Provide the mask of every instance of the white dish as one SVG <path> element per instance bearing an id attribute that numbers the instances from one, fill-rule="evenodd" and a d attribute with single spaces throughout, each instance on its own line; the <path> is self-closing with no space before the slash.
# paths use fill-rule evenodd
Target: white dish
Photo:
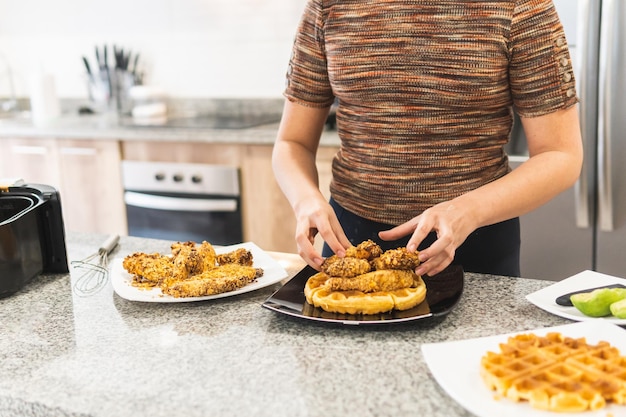
<path id="1" fill-rule="evenodd" d="M 498 416 L 515 417 L 591 417 L 626 416 L 626 406 L 611 404 L 600 410 L 581 413 L 562 413 L 550 412 L 532 408 L 528 402 L 516 402 L 503 398 L 498 398 L 495 392 L 488 389 L 480 375 L 480 360 L 487 351 L 499 352 L 499 343 L 504 343 L 511 334 L 449 342 L 426 344 L 422 345 L 423 356 L 435 379 L 452 398 L 469 411 L 480 417 L 494 417 Z M 602 340 L 607 341 L 626 355 L 626 332 L 621 328 L 606 321 L 594 322 L 585 322 L 527 331 L 517 333 L 534 333 L 540 336 L 553 331 L 572 337 L 585 337 L 588 343 L 594 344 Z"/>
<path id="2" fill-rule="evenodd" d="M 253 266 L 256 268 L 262 268 L 264 272 L 262 276 L 251 283 L 237 290 L 208 296 L 178 298 L 162 293 L 161 288 L 144 289 L 135 287 L 131 285 L 132 277 L 122 266 L 123 259 L 117 259 L 112 263 L 110 273 L 112 286 L 114 290 L 120 297 L 133 301 L 168 303 L 173 303 L 199 301 L 209 300 L 237 295 L 253 291 L 278 283 L 288 275 L 285 269 L 269 255 L 252 242 L 228 246 L 215 247 L 215 251 L 219 254 L 229 252 L 240 248 L 244 248 L 250 251 L 253 256 Z"/>
<path id="3" fill-rule="evenodd" d="M 533 293 L 527 295 L 526 299 L 538 307 L 548 312 L 561 317 L 576 321 L 592 321 L 603 320 L 619 325 L 626 325 L 626 319 L 620 319 L 611 316 L 598 318 L 590 317 L 585 315 L 573 306 L 562 306 L 557 304 L 555 300 L 559 296 L 573 292 L 606 285 L 617 284 L 622 284 L 626 285 L 626 279 L 621 278 L 592 271 L 586 270 Z"/>

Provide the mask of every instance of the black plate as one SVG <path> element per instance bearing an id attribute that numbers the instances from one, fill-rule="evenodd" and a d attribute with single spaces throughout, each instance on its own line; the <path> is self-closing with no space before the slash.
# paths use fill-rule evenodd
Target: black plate
<path id="1" fill-rule="evenodd" d="M 372 315 L 356 315 L 333 313 L 329 313 L 308 303 L 304 294 L 304 289 L 307 279 L 318 272 L 312 268 L 307 266 L 297 274 L 263 303 L 263 307 L 287 315 L 304 319 L 324 322 L 339 323 L 348 325 L 401 323 L 438 317 L 448 314 L 461 297 L 464 285 L 464 273 L 461 266 L 450 266 L 440 273 L 432 277 L 422 276 L 427 288 L 426 300 L 412 309 L 402 311 L 394 310 L 388 313 Z"/>

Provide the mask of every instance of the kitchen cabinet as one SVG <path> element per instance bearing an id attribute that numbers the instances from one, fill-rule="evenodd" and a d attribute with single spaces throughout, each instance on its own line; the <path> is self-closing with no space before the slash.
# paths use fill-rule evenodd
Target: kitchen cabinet
<path id="1" fill-rule="evenodd" d="M 40 183 L 60 188 L 60 177 L 58 169 L 57 148 L 55 139 L 27 138 L 3 138 L 1 141 L 2 151 L 0 154 L 0 178 L 20 178 L 29 183 Z"/>
<path id="2" fill-rule="evenodd" d="M 242 196 L 244 215 L 244 235 L 262 247 L 271 250 L 295 253 L 297 249 L 294 238 L 295 234 L 295 218 L 288 202 L 275 180 L 271 165 L 272 146 L 262 145 L 257 146 L 249 145 L 245 147 L 245 156 L 241 171 L 242 181 Z"/>
<path id="3" fill-rule="evenodd" d="M 66 228 L 73 231 L 96 232 L 108 234 L 115 233 L 123 235 L 127 234 L 126 218 L 121 179 L 121 153 L 118 141 L 67 140 L 63 139 L 57 141 L 57 150 L 63 209 L 66 214 Z"/>
<path id="4" fill-rule="evenodd" d="M 249 231 L 255 242 L 262 241 L 271 250 L 292 253 L 297 253 L 297 247 L 295 241 L 295 230 L 296 222 L 292 208 L 276 182 L 271 165 L 272 146 L 262 145 L 247 145 L 242 170 L 242 178 L 244 193 L 244 214 L 245 218 L 244 229 Z M 338 149 L 334 147 L 323 147 L 318 150 L 317 165 L 320 188 L 326 199 L 330 197 L 329 188 L 331 177 L 331 167 L 332 159 Z M 315 243 L 316 248 L 321 251 L 324 242 L 318 237 Z"/>
<path id="5" fill-rule="evenodd" d="M 241 166 L 243 145 L 237 145 L 213 143 L 179 142 L 149 142 L 137 140 L 130 141 L 122 141 L 121 146 L 121 150 L 123 159 L 128 160 L 158 162 L 198 163 Z"/>
<path id="6" fill-rule="evenodd" d="M 122 141 L 122 159 L 139 161 L 201 163 L 236 166 L 240 168 L 244 241 L 252 241 L 266 250 L 293 253 L 297 251 L 295 240 L 295 219 L 292 209 L 275 180 L 271 164 L 272 144 L 265 145 L 209 143 Z M 329 195 L 328 189 L 331 177 L 331 161 L 337 151 L 337 147 L 321 147 L 318 157 L 318 168 L 320 179 L 320 187 L 327 199 Z M 321 250 L 322 242 L 318 240 L 315 245 Z"/>
<path id="7" fill-rule="evenodd" d="M 26 182 L 47 184 L 55 187 L 60 191 L 65 228 L 69 231 L 126 234 L 125 210 L 120 177 L 120 155 L 119 142 L 114 140 L 75 140 L 51 138 L 2 138 L 3 151 L 0 155 L 0 177 L 23 178 Z"/>

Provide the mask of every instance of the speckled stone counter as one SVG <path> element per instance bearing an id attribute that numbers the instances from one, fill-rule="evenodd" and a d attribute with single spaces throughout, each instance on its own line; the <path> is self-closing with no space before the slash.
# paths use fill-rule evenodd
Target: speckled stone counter
<path id="1" fill-rule="evenodd" d="M 35 126 L 29 118 L 0 118 L 0 146 L 3 138 L 53 138 L 91 140 L 119 140 L 130 141 L 134 140 L 153 141 L 208 143 L 224 143 L 261 145 L 274 143 L 278 129 L 278 122 L 247 128 L 224 129 L 195 127 L 185 128 L 180 127 L 130 126 L 121 125 L 115 117 L 104 115 L 66 115 L 44 126 Z M 339 140 L 336 130 L 324 130 L 320 142 L 320 146 L 338 146 Z"/>
<path id="2" fill-rule="evenodd" d="M 158 416 L 414 416 L 447 417 L 472 416 L 446 394 L 433 379 L 419 349 L 422 343 L 456 340 L 565 324 L 569 321 L 549 314 L 526 302 L 525 295 L 551 284 L 547 281 L 467 274 L 463 296 L 451 313 L 443 319 L 382 327 L 337 326 L 286 317 L 260 306 L 281 284 L 238 296 L 193 303 L 138 303 L 117 297 L 109 282 L 98 294 L 80 298 L 72 289 L 79 274 L 75 270 L 66 275 L 41 275 L 16 295 L 0 300 L 0 416 L 113 416 L 117 417 Z M 107 236 L 71 234 L 67 235 L 69 258 L 76 261 L 95 251 Z M 120 258 L 134 251 L 168 252 L 170 242 L 124 237 L 112 257 Z M 273 253 L 292 277 L 304 264 L 297 255 Z"/>

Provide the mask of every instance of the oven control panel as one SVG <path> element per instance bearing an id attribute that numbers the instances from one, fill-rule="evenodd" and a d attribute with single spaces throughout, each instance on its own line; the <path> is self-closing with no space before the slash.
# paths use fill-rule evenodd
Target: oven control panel
<path id="1" fill-rule="evenodd" d="M 239 168 L 233 166 L 187 163 L 152 162 L 136 161 L 122 161 L 122 175 L 124 190 L 180 193 L 227 196 L 240 196 Z"/>

